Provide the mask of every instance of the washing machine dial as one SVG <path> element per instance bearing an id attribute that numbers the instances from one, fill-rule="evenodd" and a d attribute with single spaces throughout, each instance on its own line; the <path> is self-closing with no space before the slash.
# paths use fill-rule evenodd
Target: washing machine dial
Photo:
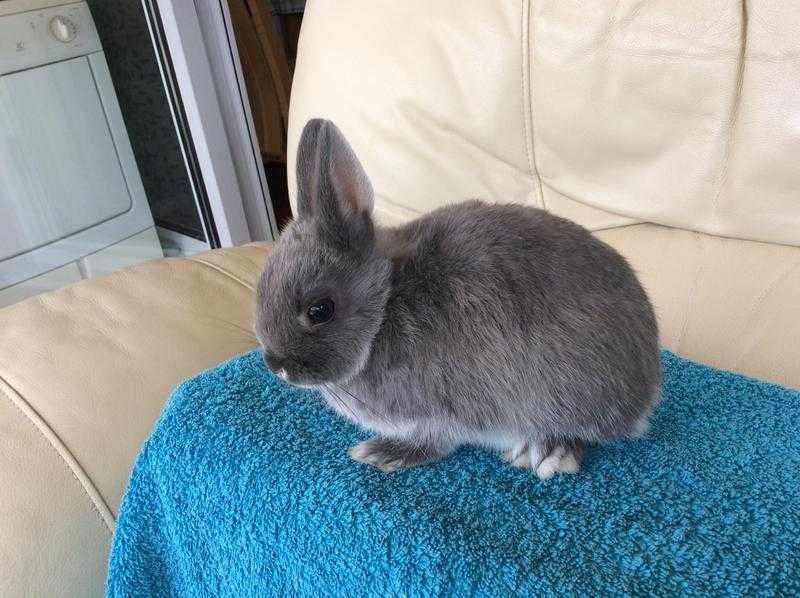
<path id="1" fill-rule="evenodd" d="M 64 43 L 72 42 L 77 37 L 77 26 L 74 21 L 63 15 L 57 15 L 52 18 L 49 23 L 49 29 L 52 35 L 58 40 Z"/>

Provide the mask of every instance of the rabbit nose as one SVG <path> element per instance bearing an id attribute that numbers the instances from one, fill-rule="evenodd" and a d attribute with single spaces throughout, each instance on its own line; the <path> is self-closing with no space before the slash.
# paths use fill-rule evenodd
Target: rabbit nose
<path id="1" fill-rule="evenodd" d="M 284 360 L 266 352 L 263 355 L 264 362 L 269 369 L 278 376 L 283 379 L 287 379 L 288 375 L 286 366 Z"/>
<path id="2" fill-rule="evenodd" d="M 274 372 L 276 372 L 281 369 L 281 361 L 274 355 L 265 352 L 263 355 L 264 362 L 267 367 Z"/>

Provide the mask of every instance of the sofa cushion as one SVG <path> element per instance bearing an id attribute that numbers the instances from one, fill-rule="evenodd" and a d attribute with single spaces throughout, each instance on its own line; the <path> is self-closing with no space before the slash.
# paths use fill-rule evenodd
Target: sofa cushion
<path id="1" fill-rule="evenodd" d="M 253 349 L 257 343 L 252 331 L 254 287 L 268 249 L 267 243 L 201 254 L 190 259 L 158 260 L 87 281 L 0 310 L 0 479 L 6 480 L 0 491 L 0 595 L 80 596 L 101 593 L 111 532 L 132 462 L 161 410 L 164 400 L 179 381 L 236 354 Z"/>

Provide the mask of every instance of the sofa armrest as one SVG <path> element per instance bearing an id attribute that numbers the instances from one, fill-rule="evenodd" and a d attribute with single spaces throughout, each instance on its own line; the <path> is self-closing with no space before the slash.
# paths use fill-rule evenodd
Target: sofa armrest
<path id="1" fill-rule="evenodd" d="M 171 391 L 181 380 L 258 345 L 252 331 L 255 284 L 270 245 L 256 244 L 243 247 L 214 251 L 187 258 L 157 260 L 33 298 L 0 311 L 0 478 L 5 481 L 0 491 L 0 595 L 78 596 L 102 594 L 109 548 L 116 515 L 132 464 Z"/>

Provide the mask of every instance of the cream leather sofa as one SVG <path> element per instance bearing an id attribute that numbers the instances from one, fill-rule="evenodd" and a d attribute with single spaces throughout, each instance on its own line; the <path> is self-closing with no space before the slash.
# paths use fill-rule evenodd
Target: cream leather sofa
<path id="1" fill-rule="evenodd" d="M 380 220 L 398 223 L 439 205 L 469 197 L 529 203 L 575 219 L 621 250 L 637 268 L 657 307 L 664 345 L 690 358 L 800 388 L 800 41 L 800 13 L 787 3 L 749 0 L 744 6 L 722 1 L 595 2 L 590 11 L 576 1 L 380 2 L 366 0 L 338 2 L 309 2 L 303 28 L 291 110 L 290 145 L 295 147 L 302 124 L 311 116 L 333 117 L 353 143 L 374 183 Z M 102 593 L 111 534 L 130 467 L 171 389 L 184 378 L 257 345 L 251 330 L 254 284 L 269 247 L 256 245 L 207 253 L 190 259 L 160 260 L 88 281 L 0 311 L 0 596 L 96 596 Z"/>

